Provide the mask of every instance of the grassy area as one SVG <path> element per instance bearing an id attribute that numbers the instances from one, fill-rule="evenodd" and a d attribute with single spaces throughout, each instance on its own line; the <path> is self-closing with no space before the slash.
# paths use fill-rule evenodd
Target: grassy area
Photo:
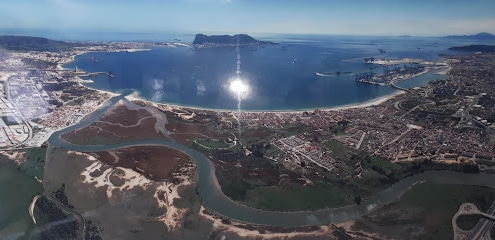
<path id="1" fill-rule="evenodd" d="M 46 153 L 47 148 L 28 148 L 30 149 L 25 149 L 21 150 L 21 152 L 25 152 L 25 157 L 26 161 L 24 163 L 20 168 L 30 176 L 35 176 L 39 179 L 42 180 L 44 175 L 44 168 Z"/>
<path id="2" fill-rule="evenodd" d="M 218 149 L 224 148 L 228 148 L 232 146 L 234 144 L 228 144 L 221 140 L 205 139 L 198 139 L 194 141 L 196 141 L 201 147 L 201 145 L 207 148 Z"/>
<path id="3" fill-rule="evenodd" d="M 93 135 L 92 137 L 84 139 L 80 139 L 79 141 L 72 139 L 71 138 L 71 142 L 75 144 L 86 145 L 102 145 L 111 144 L 115 142 L 113 140 L 109 140 L 108 138 L 97 135 Z"/>
<path id="4" fill-rule="evenodd" d="M 221 186 L 222 191 L 229 197 L 234 200 L 239 201 L 244 199 L 246 195 L 247 190 L 252 188 L 252 186 L 244 181 L 240 172 L 235 170 L 233 171 L 226 171 L 221 168 L 216 168 L 216 175 L 219 182 Z"/>
<path id="5" fill-rule="evenodd" d="M 378 192 L 382 191 L 390 186 L 390 184 L 383 182 L 383 181 L 387 178 L 382 175 L 374 171 L 370 170 L 366 170 L 362 173 L 362 177 L 358 179 L 359 178 L 348 180 L 352 183 L 355 184 L 355 188 L 359 190 L 359 195 L 364 198 L 366 198 L 370 197 L 374 195 Z"/>
<path id="6" fill-rule="evenodd" d="M 413 229 L 425 229 L 414 239 L 449 239 L 453 236 L 451 223 L 451 219 L 462 203 L 469 202 L 476 204 L 479 208 L 485 211 L 495 199 L 495 190 L 489 188 L 477 186 L 424 183 L 415 186 L 397 201 L 367 215 L 365 219 L 371 220 L 372 224 L 382 226 L 371 231 L 377 231 L 389 238 L 403 238 L 400 236 L 412 236 Z"/>
<path id="7" fill-rule="evenodd" d="M 313 210 L 330 207 L 334 207 L 352 204 L 354 199 L 353 194 L 347 189 L 324 183 L 318 183 L 306 186 L 292 185 L 283 188 L 275 187 L 258 187 L 247 191 L 246 197 L 244 203 L 249 206 L 262 209 L 286 211 Z"/>
<path id="8" fill-rule="evenodd" d="M 328 140 L 325 144 L 325 145 L 328 149 L 332 151 L 331 156 L 337 159 L 347 159 L 348 156 L 354 154 L 359 154 L 360 152 L 359 150 L 346 146 L 337 142 L 333 140 Z"/>
<path id="9" fill-rule="evenodd" d="M 491 167 L 495 166 L 495 161 L 480 160 L 476 160 L 476 163 L 483 165 L 485 165 Z"/>
<path id="10" fill-rule="evenodd" d="M 370 156 L 371 160 L 370 164 L 372 165 L 370 166 L 376 166 L 388 171 L 389 171 L 402 168 L 401 167 L 401 166 L 395 163 L 393 163 L 389 160 L 380 157 L 374 156 Z"/>
<path id="11" fill-rule="evenodd" d="M 412 205 L 421 206 L 421 205 L 429 210 L 433 210 L 437 209 L 439 211 L 453 213 L 448 215 L 453 215 L 457 210 L 460 204 L 464 202 L 471 202 L 477 205 L 481 210 L 486 211 L 495 199 L 495 190 L 486 187 L 463 185 L 451 185 L 443 184 L 423 183 L 414 187 L 403 196 L 400 201 L 405 205 Z"/>

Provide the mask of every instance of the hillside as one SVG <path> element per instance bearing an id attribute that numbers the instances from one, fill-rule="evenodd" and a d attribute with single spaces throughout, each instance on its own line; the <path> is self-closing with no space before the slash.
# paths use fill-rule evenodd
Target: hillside
<path id="1" fill-rule="evenodd" d="M 250 36 L 246 34 L 239 34 L 231 36 L 229 35 L 213 35 L 209 36 L 202 34 L 197 34 L 193 42 L 193 45 L 199 47 L 210 47 L 231 46 L 235 46 L 240 45 L 238 46 L 253 45 L 271 45 L 276 43 L 267 41 L 263 41 L 257 40 Z"/>
<path id="2" fill-rule="evenodd" d="M 81 43 L 70 43 L 66 42 L 47 39 L 46 38 L 25 36 L 15 36 L 5 35 L 0 37 L 0 49 L 15 51 L 47 51 L 54 52 L 70 50 L 71 48 L 84 45 Z"/>

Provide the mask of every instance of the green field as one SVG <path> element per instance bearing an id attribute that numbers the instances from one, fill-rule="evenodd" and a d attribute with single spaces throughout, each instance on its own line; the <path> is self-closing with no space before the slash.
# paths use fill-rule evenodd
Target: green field
<path id="1" fill-rule="evenodd" d="M 276 187 L 258 187 L 247 191 L 244 204 L 256 208 L 272 210 L 287 211 L 312 210 L 348 205 L 353 203 L 354 197 L 350 190 L 325 183 L 318 183 L 306 186 L 293 185 L 282 188 Z"/>
<path id="2" fill-rule="evenodd" d="M 199 144 L 200 147 L 204 147 L 214 149 L 230 148 L 234 144 L 229 144 L 225 142 L 220 140 L 206 139 L 196 139 L 198 140 L 194 140 Z"/>
<path id="3" fill-rule="evenodd" d="M 495 199 L 495 190 L 490 188 L 476 186 L 424 183 L 415 186 L 398 200 L 365 216 L 357 225 L 364 230 L 372 232 L 377 232 L 389 238 L 396 238 L 401 239 L 405 236 L 410 237 L 407 239 L 451 239 L 453 235 L 451 223 L 452 216 L 456 213 L 460 205 L 465 202 L 470 202 L 475 204 L 482 210 L 486 210 L 492 203 Z"/>
<path id="4" fill-rule="evenodd" d="M 332 151 L 331 156 L 337 159 L 346 159 L 351 155 L 356 155 L 360 153 L 360 151 L 356 149 L 347 146 L 339 143 L 333 140 L 328 140 L 325 144 L 325 145 L 328 149 Z"/>
<path id="5" fill-rule="evenodd" d="M 24 149 L 20 151 L 25 152 L 25 157 L 26 161 L 24 163 L 20 168 L 30 176 L 35 176 L 39 179 L 42 180 L 44 175 L 44 167 L 47 148 L 30 148 L 28 149 Z"/>
<path id="6" fill-rule="evenodd" d="M 402 168 L 401 167 L 401 166 L 395 163 L 393 163 L 389 160 L 375 156 L 370 156 L 371 162 L 370 161 L 370 166 L 374 166 L 379 167 L 385 170 L 389 171 Z"/>

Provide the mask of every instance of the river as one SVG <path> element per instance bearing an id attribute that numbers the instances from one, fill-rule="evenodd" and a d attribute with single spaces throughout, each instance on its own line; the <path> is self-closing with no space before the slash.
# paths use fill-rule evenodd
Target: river
<path id="1" fill-rule="evenodd" d="M 395 200 L 410 189 L 413 185 L 421 181 L 426 181 L 447 184 L 463 184 L 485 186 L 495 189 L 495 176 L 487 174 L 467 174 L 445 171 L 432 171 L 414 175 L 404 179 L 385 190 L 368 199 L 364 200 L 360 205 L 350 205 L 342 207 L 315 211 L 283 212 L 254 209 L 235 202 L 229 198 L 222 192 L 215 174 L 215 168 L 211 161 L 201 153 L 170 140 L 144 140 L 112 145 L 103 145 L 85 146 L 68 143 L 60 138 L 61 134 L 86 126 L 95 121 L 111 106 L 126 96 L 124 94 L 112 98 L 102 107 L 90 114 L 77 124 L 54 133 L 49 139 L 50 146 L 76 151 L 87 152 L 102 151 L 138 145 L 158 145 L 173 148 L 186 154 L 196 161 L 199 175 L 199 193 L 203 204 L 208 210 L 233 220 L 252 224 L 294 227 L 299 226 L 322 225 L 354 219 Z"/>

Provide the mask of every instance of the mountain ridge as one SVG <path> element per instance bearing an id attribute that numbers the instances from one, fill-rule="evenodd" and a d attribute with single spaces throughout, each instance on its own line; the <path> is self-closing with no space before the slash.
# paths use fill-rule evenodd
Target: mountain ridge
<path id="1" fill-rule="evenodd" d="M 482 32 L 472 35 L 453 35 L 445 36 L 442 38 L 456 39 L 460 39 L 479 40 L 495 40 L 495 35 L 492 34 L 487 32 Z"/>
<path id="2" fill-rule="evenodd" d="M 82 46 L 85 44 L 79 43 L 73 43 L 55 40 L 50 39 L 41 37 L 22 36 L 12 35 L 0 35 L 0 49 L 15 51 L 47 51 L 51 52 L 66 51 L 78 46 Z"/>
<path id="3" fill-rule="evenodd" d="M 210 35 L 210 36 L 203 34 L 197 34 L 192 44 L 197 47 L 211 47 L 234 46 L 258 45 L 274 45 L 277 44 L 272 42 L 266 41 L 262 41 L 255 39 L 247 34 L 225 35 Z"/>

